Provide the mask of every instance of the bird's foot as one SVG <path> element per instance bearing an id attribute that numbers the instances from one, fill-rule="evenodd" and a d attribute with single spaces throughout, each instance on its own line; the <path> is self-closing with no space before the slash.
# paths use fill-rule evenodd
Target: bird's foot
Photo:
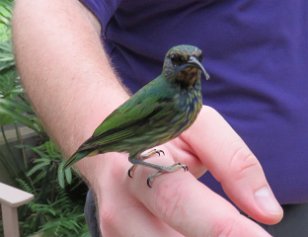
<path id="1" fill-rule="evenodd" d="M 161 154 L 165 155 L 164 151 L 163 150 L 153 149 L 149 151 L 144 154 L 142 154 L 139 156 L 139 160 L 143 160 L 142 161 L 154 156 L 155 155 L 161 156 Z M 136 167 L 136 165 L 133 165 L 128 171 L 128 176 L 131 178 L 133 178 L 133 175 L 135 171 Z"/>
<path id="2" fill-rule="evenodd" d="M 149 176 L 148 176 L 147 180 L 147 184 L 151 189 L 154 179 L 159 176 L 166 173 L 171 173 L 176 171 L 180 169 L 183 169 L 184 171 L 188 171 L 188 166 L 184 164 L 180 163 L 177 163 L 170 166 L 161 166 L 161 169 L 155 173 Z"/>

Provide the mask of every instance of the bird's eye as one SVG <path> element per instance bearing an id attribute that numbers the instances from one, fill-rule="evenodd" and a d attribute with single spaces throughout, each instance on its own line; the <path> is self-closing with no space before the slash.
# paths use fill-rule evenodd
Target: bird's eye
<path id="1" fill-rule="evenodd" d="M 182 55 L 172 54 L 170 57 L 171 60 L 174 65 L 180 65 L 184 64 L 186 60 L 185 59 Z"/>

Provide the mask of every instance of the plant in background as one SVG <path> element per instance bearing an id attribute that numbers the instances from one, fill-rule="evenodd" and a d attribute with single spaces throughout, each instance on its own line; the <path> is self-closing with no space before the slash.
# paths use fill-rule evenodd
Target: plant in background
<path id="1" fill-rule="evenodd" d="M 25 96 L 21 86 L 19 77 L 16 71 L 10 40 L 10 21 L 12 5 L 12 0 L 1 0 L 0 5 L 0 141 L 4 141 L 0 148 L 0 168 L 2 167 L 9 177 L 10 183 L 22 189 L 35 195 L 35 199 L 30 203 L 19 210 L 21 230 L 23 236 L 29 236 L 37 232 L 42 236 L 88 236 L 87 228 L 85 224 L 83 212 L 83 205 L 82 201 L 86 193 L 86 189 L 80 178 L 73 174 L 70 169 L 64 172 L 61 168 L 62 161 L 61 154 L 54 143 L 50 140 L 44 131 L 39 120 L 35 115 Z M 32 134 L 31 138 L 25 139 L 22 134 L 23 128 L 27 128 Z M 13 144 L 8 134 L 13 132 L 16 141 Z"/>
<path id="2" fill-rule="evenodd" d="M 33 227 L 40 226 L 39 231 L 43 236 L 82 236 L 87 233 L 87 229 L 85 225 L 83 211 L 83 204 L 78 198 L 76 199 L 76 193 L 81 192 L 85 193 L 85 189 L 80 191 L 80 179 L 75 176 L 74 177 L 70 171 L 66 176 L 63 172 L 58 172 L 58 170 L 62 161 L 61 155 L 53 142 L 49 140 L 47 140 L 40 145 L 27 147 L 34 153 L 33 166 L 25 173 L 31 182 L 25 182 L 25 180 L 18 178 L 17 181 L 20 187 L 24 190 L 31 192 L 35 195 L 35 200 L 28 205 L 21 213 L 21 218 L 25 220 L 21 225 L 23 229 L 29 232 L 24 234 L 30 234 L 36 231 Z M 74 185 L 70 187 L 70 192 L 67 192 L 65 188 L 65 179 L 67 179 Z M 63 188 L 59 187 L 60 182 Z M 75 199 L 71 198 L 75 196 Z"/>

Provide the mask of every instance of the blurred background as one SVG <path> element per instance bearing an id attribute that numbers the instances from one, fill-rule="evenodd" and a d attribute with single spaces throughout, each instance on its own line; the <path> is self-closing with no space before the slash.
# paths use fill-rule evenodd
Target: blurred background
<path id="1" fill-rule="evenodd" d="M 31 202 L 23 206 L 18 209 L 21 236 L 39 236 L 43 237 L 48 236 L 89 236 L 87 228 L 85 224 L 83 210 L 84 201 L 87 189 L 85 185 L 79 177 L 70 170 L 63 172 L 61 168 L 62 162 L 61 154 L 54 143 L 51 141 L 45 132 L 39 120 L 34 113 L 30 104 L 27 100 L 21 85 L 20 79 L 17 73 L 12 50 L 11 35 L 11 20 L 14 1 L 10 0 L 1 0 L 0 3 L 0 182 L 13 186 L 33 194 L 34 198 Z M 3 235 L 2 219 L 0 219 L 0 236 Z"/>

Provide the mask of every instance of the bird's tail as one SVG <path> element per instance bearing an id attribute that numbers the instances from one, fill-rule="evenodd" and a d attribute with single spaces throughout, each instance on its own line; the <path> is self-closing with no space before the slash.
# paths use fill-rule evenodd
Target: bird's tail
<path id="1" fill-rule="evenodd" d="M 93 151 L 90 150 L 85 150 L 81 151 L 78 151 L 73 154 L 69 159 L 65 161 L 63 168 L 66 169 L 71 166 L 78 161 L 87 156 Z"/>

